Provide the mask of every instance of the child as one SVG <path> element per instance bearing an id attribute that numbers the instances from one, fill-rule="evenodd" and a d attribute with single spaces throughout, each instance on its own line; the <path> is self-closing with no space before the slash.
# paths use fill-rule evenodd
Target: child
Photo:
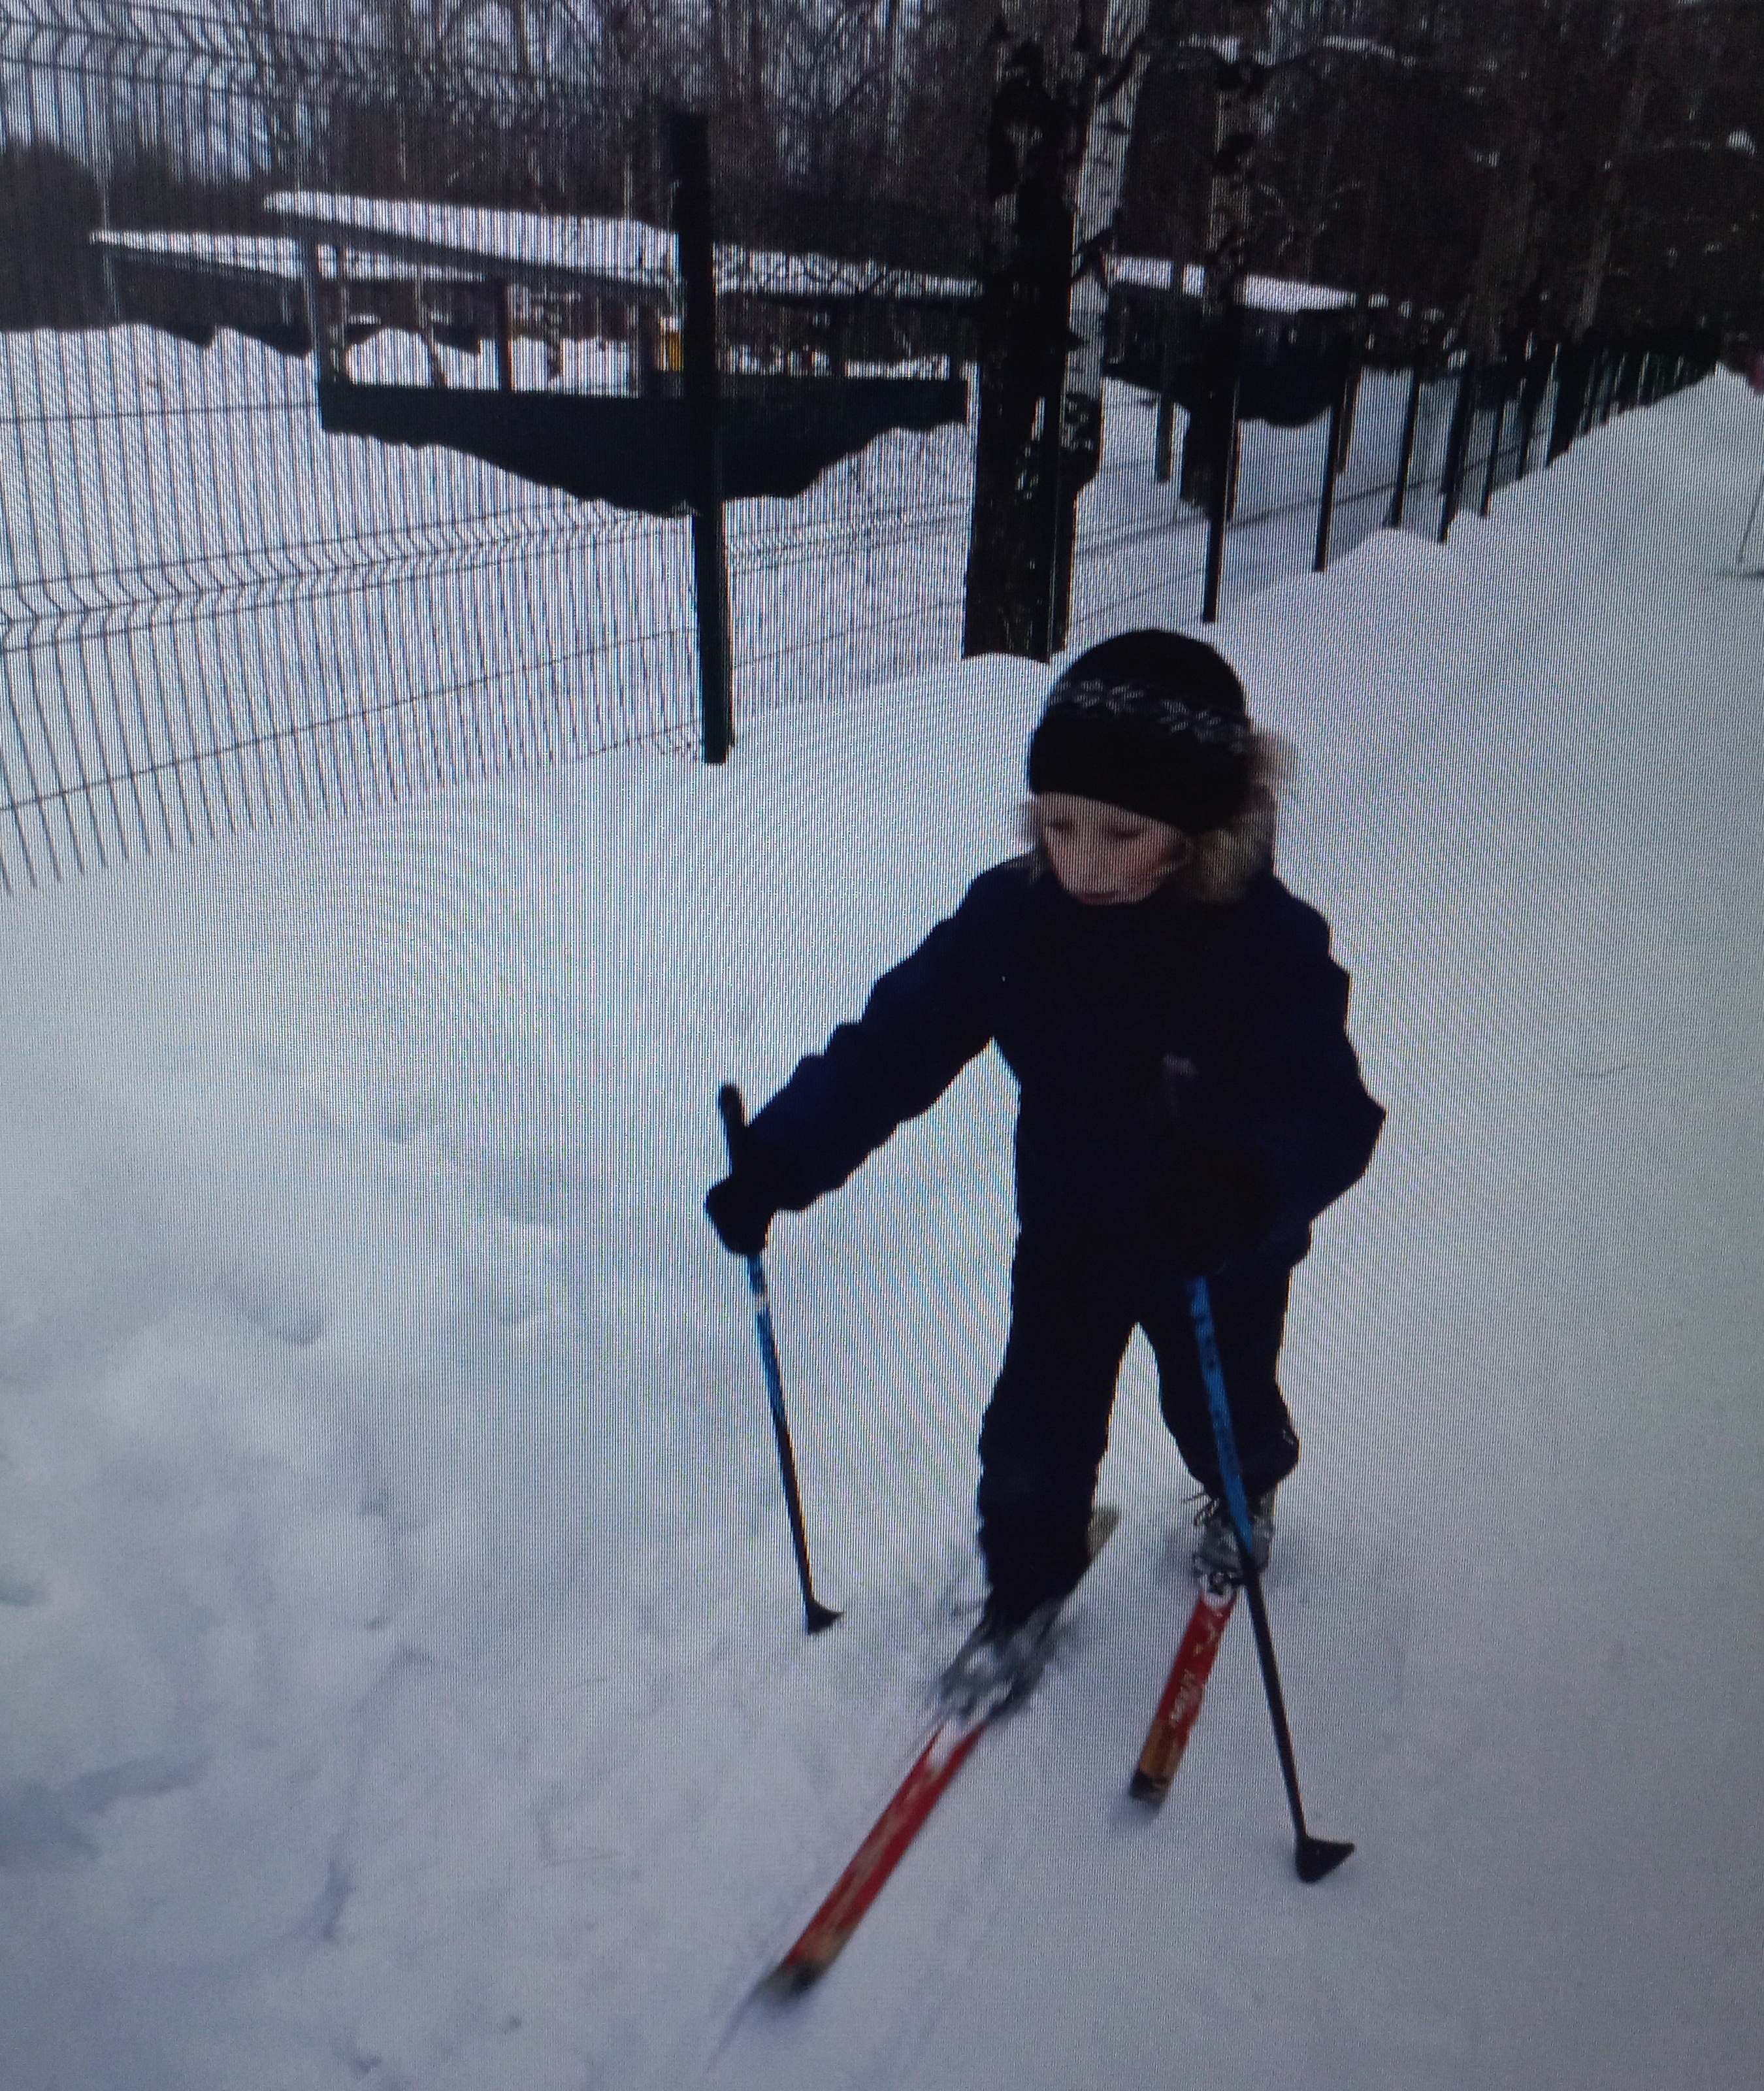
<path id="1" fill-rule="evenodd" d="M 800 1211 L 840 1184 L 904 1121 L 926 1110 L 988 1043 L 995 1043 L 1022 1086 L 1015 1145 L 1018 1218 L 1009 1340 L 979 1437 L 979 1540 L 990 1590 L 975 1645 L 1027 1684 L 1059 1606 L 1086 1568 L 1087 1528 L 1120 1365 L 1134 1326 L 1143 1327 L 1157 1360 L 1164 1419 L 1207 1499 L 1198 1518 L 1198 1571 L 1238 1572 L 1183 1280 L 1207 1274 L 1260 1566 L 1271 1540 L 1274 1490 L 1297 1464 L 1300 1446 L 1275 1377 L 1292 1269 L 1310 1248 L 1310 1223 L 1366 1170 L 1384 1114 L 1365 1090 L 1345 1026 L 1349 981 L 1329 955 L 1327 925 L 1273 875 L 1275 744 L 1252 726 L 1237 674 L 1208 645 L 1150 629 L 1116 636 L 1077 657 L 1055 683 L 1028 749 L 1027 852 L 981 874 L 953 915 L 876 984 L 859 1020 L 840 1026 L 755 1118 L 705 1208 L 726 1248 L 758 1254 L 777 1211 Z"/>

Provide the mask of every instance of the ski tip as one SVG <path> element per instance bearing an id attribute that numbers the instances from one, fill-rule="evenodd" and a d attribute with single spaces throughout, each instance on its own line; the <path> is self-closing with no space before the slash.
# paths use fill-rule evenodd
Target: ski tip
<path id="1" fill-rule="evenodd" d="M 1295 1852 L 1295 1867 L 1301 1880 L 1308 1884 L 1320 1881 L 1337 1868 L 1357 1848 L 1352 1842 L 1333 1842 L 1306 1836 L 1301 1839 Z"/>
<path id="2" fill-rule="evenodd" d="M 822 1632 L 842 1619 L 844 1615 L 841 1610 L 831 1608 L 815 1602 L 808 1606 L 806 1615 L 806 1630 L 811 1636 Z"/>
<path id="3" fill-rule="evenodd" d="M 1165 1799 L 1169 1791 L 1170 1782 L 1156 1778 L 1136 1768 L 1129 1784 L 1129 1797 L 1155 1807 Z"/>

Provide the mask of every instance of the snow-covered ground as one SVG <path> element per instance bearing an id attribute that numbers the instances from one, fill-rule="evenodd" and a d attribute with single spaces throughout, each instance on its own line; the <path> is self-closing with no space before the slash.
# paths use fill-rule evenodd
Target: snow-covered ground
<path id="1" fill-rule="evenodd" d="M 1368 1179 L 1327 1218 L 1297 1286 L 1284 1374 L 1307 1456 L 1284 1497 L 1270 1597 L 1313 1822 L 1360 1849 L 1325 1886 L 1298 1886 L 1247 1631 L 1234 1625 L 1172 1799 L 1149 1821 L 1122 1796 L 1187 1599 L 1169 1550 L 1185 1482 L 1157 1421 L 1144 1348 L 1129 1353 L 1104 1489 L 1125 1513 L 1035 1701 L 984 1745 L 827 1982 L 787 2014 L 739 2007 L 813 1906 L 905 1762 L 923 1692 L 976 1588 L 967 1541 L 974 1436 L 1005 1327 L 1009 1080 L 983 1062 L 833 1201 L 777 1230 L 769 1267 L 820 1581 L 846 1621 L 802 1637 L 743 1279 L 699 1211 L 719 1159 L 715 1084 L 733 1076 L 756 1104 L 986 865 L 1005 853 L 1044 671 L 994 662 L 751 719 L 723 771 L 639 748 L 90 875 L 0 911 L 0 2081 L 20 2091 L 536 2091 L 677 2087 L 1306 2086 L 1306 2091 L 1724 2091 L 1752 2079 L 1764 2024 L 1761 1136 L 1764 744 L 1757 705 L 1764 597 L 1729 564 L 1764 440 L 1760 403 L 1726 375 L 1592 437 L 1437 546 L 1379 532 L 1334 568 L 1239 597 L 1218 630 L 1263 717 L 1300 751 L 1280 856 L 1288 882 L 1328 912 L 1355 981 L 1354 1034 L 1391 1122 Z"/>

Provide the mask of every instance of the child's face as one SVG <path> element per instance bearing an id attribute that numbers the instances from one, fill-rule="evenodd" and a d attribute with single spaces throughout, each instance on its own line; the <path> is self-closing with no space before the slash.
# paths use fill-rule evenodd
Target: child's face
<path id="1" fill-rule="evenodd" d="M 1037 800 L 1036 826 L 1044 850 L 1061 885 L 1074 898 L 1090 905 L 1128 904 L 1147 898 L 1191 855 L 1193 844 L 1180 830 L 1144 816 L 1075 795 L 1045 791 Z"/>

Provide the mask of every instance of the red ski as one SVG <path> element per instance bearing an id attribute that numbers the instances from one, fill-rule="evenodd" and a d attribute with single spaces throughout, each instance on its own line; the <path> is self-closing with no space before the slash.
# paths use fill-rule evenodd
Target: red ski
<path id="1" fill-rule="evenodd" d="M 792 1994 L 811 1985 L 832 1965 L 891 1876 L 931 1812 L 1000 1709 L 946 1717 L 938 1722 L 902 1782 L 824 1901 L 760 1987 L 775 1994 Z M 1116 1527 L 1120 1513 L 1110 1507 L 1094 1511 L 1088 1539 L 1092 1561 Z"/>
<path id="2" fill-rule="evenodd" d="M 1217 1592 L 1203 1583 L 1198 1594 L 1129 1787 L 1131 1796 L 1155 1805 L 1165 1797 L 1179 1765 L 1201 1708 L 1206 1686 L 1240 1587 L 1233 1582 Z"/>
<path id="3" fill-rule="evenodd" d="M 887 1882 L 918 1832 L 988 1725 L 988 1716 L 940 1722 L 830 1894 L 768 1979 L 767 1987 L 785 1994 L 805 1988 L 820 1977 L 837 1956 Z"/>

